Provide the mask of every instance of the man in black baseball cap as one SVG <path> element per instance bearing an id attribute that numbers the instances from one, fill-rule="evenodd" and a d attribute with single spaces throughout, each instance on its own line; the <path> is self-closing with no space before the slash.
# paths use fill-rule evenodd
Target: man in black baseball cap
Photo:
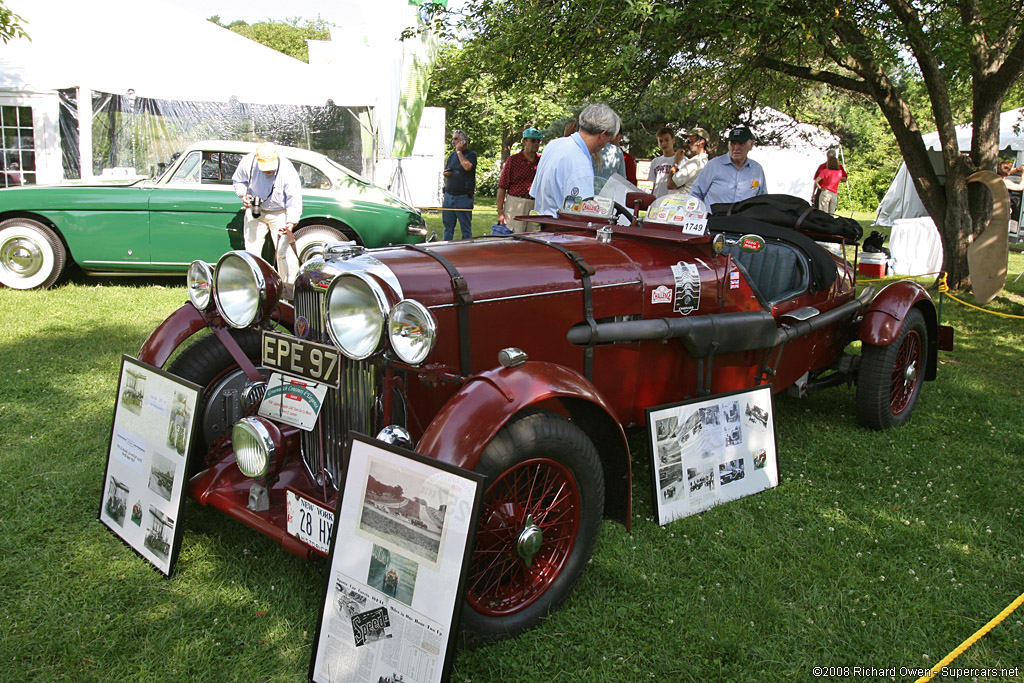
<path id="1" fill-rule="evenodd" d="M 768 192 L 763 169 L 759 163 L 747 157 L 754 144 L 753 134 L 747 126 L 739 126 L 730 130 L 725 137 L 728 142 L 729 153 L 711 159 L 691 188 L 690 195 L 702 201 L 709 211 L 712 205 L 722 203 L 732 203 Z"/>

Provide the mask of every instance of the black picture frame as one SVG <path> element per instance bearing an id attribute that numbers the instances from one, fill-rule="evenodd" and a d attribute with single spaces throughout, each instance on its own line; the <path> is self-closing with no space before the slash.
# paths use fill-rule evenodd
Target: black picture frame
<path id="1" fill-rule="evenodd" d="M 192 445 L 201 397 L 201 387 L 127 355 L 123 355 L 113 416 L 98 519 L 127 545 L 168 577 L 172 574 L 180 549 L 183 530 L 181 514 L 187 489 L 186 475 L 188 455 Z"/>
<path id="2" fill-rule="evenodd" d="M 338 498 L 328 558 L 328 569 L 314 637 L 308 679 L 319 683 L 390 680 L 406 683 L 449 680 L 453 661 L 456 635 L 475 535 L 484 476 L 353 432 L 347 445 L 345 479 Z M 389 649 L 415 653 L 400 667 L 385 659 L 384 640 Z"/>

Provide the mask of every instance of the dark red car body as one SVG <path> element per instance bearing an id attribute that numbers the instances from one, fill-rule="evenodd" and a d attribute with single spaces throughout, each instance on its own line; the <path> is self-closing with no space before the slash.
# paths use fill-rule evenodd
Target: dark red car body
<path id="1" fill-rule="evenodd" d="M 321 322 L 323 294 L 337 274 L 375 262 L 394 277 L 377 278 L 392 301 L 415 298 L 436 318 L 436 345 L 428 360 L 414 367 L 396 358 L 385 343 L 370 359 L 346 362 L 347 382 L 325 409 L 312 436 L 279 424 L 282 447 L 269 488 L 269 509 L 250 509 L 251 480 L 235 465 L 227 423 L 255 410 L 227 396 L 226 386 L 243 389 L 261 378 L 259 349 L 230 330 L 213 304 L 204 312 L 189 302 L 164 321 L 143 345 L 138 359 L 162 367 L 185 340 L 208 328 L 216 333 L 205 345 L 223 347 L 223 367 L 200 377 L 179 359 L 169 369 L 205 385 L 202 448 L 189 489 L 192 496 L 279 541 L 285 549 L 309 558 L 322 554 L 286 532 L 286 489 L 334 509 L 348 428 L 374 435 L 386 425 L 398 424 L 409 431 L 416 452 L 489 475 L 463 624 L 482 639 L 511 635 L 531 626 L 566 597 L 589 557 L 596 529 L 593 513 L 628 524 L 630 517 L 630 455 L 625 428 L 644 423 L 645 409 L 702 395 L 722 393 L 770 382 L 775 392 L 790 388 L 799 393 L 858 380 L 862 360 L 845 349 L 859 339 L 878 375 L 861 397 L 861 420 L 876 429 L 904 422 L 913 408 L 923 380 L 934 378 L 940 328 L 930 296 L 915 282 L 896 282 L 856 300 L 855 266 L 814 241 L 845 242 L 819 233 L 793 242 L 777 227 L 759 252 L 742 251 L 743 233 L 760 234 L 757 221 L 729 220 L 727 227 L 743 229 L 716 245 L 713 220 L 707 236 L 686 236 L 673 226 L 653 223 L 609 226 L 609 222 L 576 216 L 542 220 L 543 231 L 527 235 L 381 249 L 306 262 L 296 284 L 294 306 L 278 302 L 262 325 L 294 330 L 297 317 L 311 326 L 307 340 L 332 343 Z M 519 456 L 504 454 L 534 422 L 551 443 Z M 813 257 L 834 264 L 829 282 L 815 282 Z M 578 443 L 584 434 L 580 458 L 562 458 L 557 452 L 564 442 Z M 523 350 L 529 360 L 502 364 L 498 357 L 508 348 Z M 346 391 L 363 391 L 361 415 L 354 415 Z M 542 494 L 523 484 L 527 476 L 551 486 Z M 700 292 L 677 310 L 683 285 Z M 592 447 L 599 465 L 597 474 L 583 472 Z M 539 548 L 528 546 L 534 524 L 544 539 Z M 672 267 L 682 263 L 692 279 L 681 282 Z M 774 271 L 767 258 L 785 263 Z"/>

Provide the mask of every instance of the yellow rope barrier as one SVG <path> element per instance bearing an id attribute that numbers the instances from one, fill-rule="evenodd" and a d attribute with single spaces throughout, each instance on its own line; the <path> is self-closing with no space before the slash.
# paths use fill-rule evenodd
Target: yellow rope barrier
<path id="1" fill-rule="evenodd" d="M 857 283 L 862 283 L 891 281 L 914 278 L 941 275 L 939 286 L 939 291 L 958 303 L 973 309 L 996 316 L 1014 319 L 1024 319 L 1024 316 L 1003 313 L 983 308 L 965 301 L 951 294 L 946 279 L 946 274 L 941 272 L 935 272 L 916 275 L 894 276 L 882 278 L 866 279 L 856 279 Z"/>
<path id="2" fill-rule="evenodd" d="M 962 643 L 938 663 L 930 669 L 929 673 L 917 679 L 916 683 L 927 683 L 945 667 L 1005 619 L 1022 604 L 1024 604 L 1024 592 L 1016 599 L 994 618 Z"/>
<path id="3" fill-rule="evenodd" d="M 946 294 L 949 298 L 965 306 L 987 313 L 997 316 L 1015 319 L 1024 319 L 1024 316 L 1001 313 L 996 311 L 992 311 L 966 302 L 954 296 L 947 291 Z"/>
<path id="4" fill-rule="evenodd" d="M 496 213 L 496 209 L 482 208 L 461 209 L 459 208 L 431 207 L 414 207 L 421 211 L 465 211 L 487 213 Z"/>

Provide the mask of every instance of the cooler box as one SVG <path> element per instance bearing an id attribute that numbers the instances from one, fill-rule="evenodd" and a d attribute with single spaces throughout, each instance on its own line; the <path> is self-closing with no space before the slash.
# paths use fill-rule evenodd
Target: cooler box
<path id="1" fill-rule="evenodd" d="M 886 273 L 887 259 L 884 253 L 861 252 L 859 257 L 858 268 L 858 272 L 862 275 L 870 277 L 884 277 Z"/>

